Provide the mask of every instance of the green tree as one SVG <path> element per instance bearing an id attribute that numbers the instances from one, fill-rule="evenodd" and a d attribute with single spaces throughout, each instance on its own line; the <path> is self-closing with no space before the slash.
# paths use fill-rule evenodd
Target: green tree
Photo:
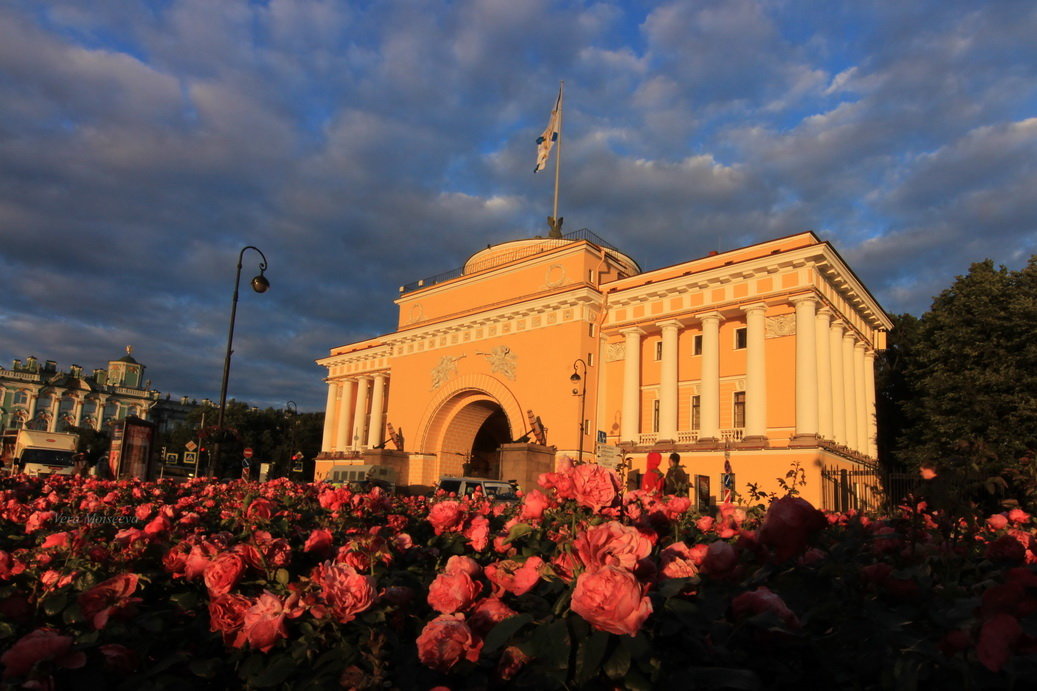
<path id="1" fill-rule="evenodd" d="M 988 260 L 971 265 L 968 275 L 958 277 L 952 286 L 936 297 L 929 312 L 922 316 L 906 375 L 910 398 L 902 403 L 907 416 L 899 446 L 900 457 L 914 464 L 932 460 L 958 475 L 959 485 L 975 498 L 988 502 L 994 498 L 1034 493 L 1033 455 L 1037 444 L 1037 353 L 1033 339 L 1037 313 L 1037 256 L 1021 271 L 1015 273 Z"/>
<path id="2" fill-rule="evenodd" d="M 878 457 L 887 471 L 902 472 L 908 469 L 906 461 L 902 458 L 898 444 L 909 424 L 906 409 L 917 396 L 907 372 L 913 361 L 920 334 L 920 320 L 914 316 L 908 313 L 891 315 L 893 326 L 887 337 L 886 349 L 880 352 L 876 362 L 876 401 Z"/>

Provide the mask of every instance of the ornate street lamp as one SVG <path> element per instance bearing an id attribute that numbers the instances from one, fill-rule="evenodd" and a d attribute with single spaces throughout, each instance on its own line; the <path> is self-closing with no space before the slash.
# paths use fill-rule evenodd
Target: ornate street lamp
<path id="1" fill-rule="evenodd" d="M 587 368 L 586 362 L 579 357 L 574 363 L 574 370 L 570 378 L 571 383 L 573 384 L 572 395 L 580 397 L 579 433 L 578 454 L 578 462 L 583 463 L 582 459 L 585 430 L 585 418 L 586 378 Z M 583 365 L 583 375 L 582 378 L 578 370 L 579 365 Z"/>
<path id="2" fill-rule="evenodd" d="M 264 273 L 267 268 L 267 262 L 264 254 L 255 246 L 245 246 L 239 254 L 232 304 L 227 344 L 222 380 L 219 410 L 217 424 L 217 440 L 213 445 L 209 460 L 208 475 L 213 476 L 219 463 L 220 449 L 224 432 L 224 421 L 232 348 L 243 256 L 247 249 L 255 250 L 262 258 L 259 268 L 260 273 L 252 279 L 250 283 L 253 290 L 258 293 L 264 293 L 269 289 L 270 284 Z"/>

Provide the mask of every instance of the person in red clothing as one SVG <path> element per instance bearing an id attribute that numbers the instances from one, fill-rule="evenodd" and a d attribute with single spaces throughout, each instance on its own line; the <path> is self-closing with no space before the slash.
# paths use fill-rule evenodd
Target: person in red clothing
<path id="1" fill-rule="evenodd" d="M 642 479 L 641 490 L 658 494 L 662 493 L 664 482 L 664 477 L 659 468 L 662 458 L 660 453 L 656 452 L 650 452 L 647 456 L 647 469 Z"/>

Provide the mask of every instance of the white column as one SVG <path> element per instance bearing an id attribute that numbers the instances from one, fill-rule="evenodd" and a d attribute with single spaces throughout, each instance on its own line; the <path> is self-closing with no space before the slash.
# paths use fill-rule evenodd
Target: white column
<path id="1" fill-rule="evenodd" d="M 767 402 L 765 338 L 765 315 L 767 307 L 765 303 L 757 303 L 741 307 L 746 314 L 747 326 L 746 379 L 746 413 L 744 434 L 743 439 L 751 437 L 767 437 Z"/>
<path id="2" fill-rule="evenodd" d="M 675 442 L 677 438 L 678 382 L 678 336 L 681 323 L 675 320 L 669 320 L 658 324 L 662 330 L 662 355 L 660 385 L 660 420 L 658 441 L 666 441 Z"/>
<path id="3" fill-rule="evenodd" d="M 818 392 L 818 432 L 822 438 L 830 440 L 834 438 L 833 406 L 832 399 L 832 369 L 830 339 L 830 323 L 832 314 L 829 308 L 825 307 L 818 310 L 816 318 L 816 333 L 818 366 L 817 370 Z"/>
<path id="4" fill-rule="evenodd" d="M 38 399 L 38 392 L 29 392 L 26 408 L 27 414 L 27 422 L 31 421 L 35 418 L 37 401 Z"/>
<path id="5" fill-rule="evenodd" d="M 95 431 L 101 431 L 103 426 L 104 409 L 106 404 L 105 398 L 99 397 L 95 402 Z"/>
<path id="6" fill-rule="evenodd" d="M 865 364 L 864 369 L 865 405 L 867 420 L 866 428 L 868 432 L 867 443 L 867 455 L 876 460 L 878 456 L 877 447 L 877 431 L 875 377 L 875 351 L 869 349 L 864 354 Z"/>
<path id="7" fill-rule="evenodd" d="M 854 380 L 857 416 L 857 450 L 862 453 L 867 453 L 868 447 L 868 430 L 869 424 L 866 401 L 864 365 L 865 361 L 864 357 L 865 347 L 863 342 L 859 341 L 855 344 L 854 353 Z"/>
<path id="8" fill-rule="evenodd" d="M 357 383 L 355 379 L 348 379 L 340 382 L 338 408 L 338 418 L 336 438 L 334 449 L 338 451 L 346 451 L 354 448 L 354 422 L 355 402 Z"/>
<path id="9" fill-rule="evenodd" d="M 621 441 L 637 443 L 639 439 L 640 423 L 640 372 L 641 338 L 645 333 L 641 328 L 634 327 L 620 331 L 625 337 L 625 351 L 624 374 L 621 420 Z"/>
<path id="10" fill-rule="evenodd" d="M 368 446 L 372 448 L 380 445 L 386 436 L 384 413 L 386 373 L 378 373 L 374 375 L 371 409 L 371 422 L 368 439 Z"/>
<path id="11" fill-rule="evenodd" d="M 838 444 L 847 445 L 845 406 L 846 391 L 843 370 L 843 347 L 844 323 L 838 320 L 831 322 L 830 331 L 830 346 L 833 422 L 833 438 Z"/>
<path id="12" fill-rule="evenodd" d="M 359 450 L 363 448 L 365 440 L 365 434 L 367 419 L 367 410 L 370 385 L 372 380 L 370 376 L 363 376 L 358 378 L 357 385 L 358 389 L 356 403 L 354 410 L 352 449 Z"/>
<path id="13" fill-rule="evenodd" d="M 78 427 L 80 426 L 82 416 L 83 402 L 81 399 L 77 398 L 74 400 L 73 413 L 73 426 Z"/>
<path id="14" fill-rule="evenodd" d="M 791 301 L 796 307 L 796 436 L 805 438 L 818 436 L 818 402 L 816 324 L 816 311 L 817 299 L 812 295 L 793 298 Z"/>
<path id="15" fill-rule="evenodd" d="M 51 403 L 50 408 L 50 419 L 48 423 L 47 431 L 52 433 L 57 431 L 58 415 L 60 408 L 60 398 L 57 394 L 53 394 L 50 399 Z"/>
<path id="16" fill-rule="evenodd" d="M 321 446 L 321 450 L 325 452 L 332 452 L 335 442 L 335 405 L 340 388 L 338 382 L 328 382 L 328 390 L 326 399 L 325 416 L 322 441 Z"/>
<path id="17" fill-rule="evenodd" d="M 699 441 L 718 440 L 720 436 L 719 395 L 719 326 L 722 316 L 718 311 L 701 315 L 703 343 L 701 362 L 700 410 L 701 424 Z"/>
<path id="18" fill-rule="evenodd" d="M 842 351 L 845 412 L 846 434 L 846 445 L 852 450 L 857 450 L 858 437 L 857 432 L 857 394 L 855 386 L 856 378 L 854 374 L 854 351 L 855 337 L 849 329 L 843 336 Z"/>

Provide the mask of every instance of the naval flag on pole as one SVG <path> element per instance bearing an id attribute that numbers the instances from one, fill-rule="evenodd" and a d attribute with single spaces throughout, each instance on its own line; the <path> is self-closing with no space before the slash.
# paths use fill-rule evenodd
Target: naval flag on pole
<path id="1" fill-rule="evenodd" d="M 536 165 L 534 169 L 535 173 L 545 168 L 554 142 L 558 140 L 560 125 L 562 92 L 560 87 L 558 96 L 547 125 L 541 136 L 536 140 L 538 145 Z"/>

